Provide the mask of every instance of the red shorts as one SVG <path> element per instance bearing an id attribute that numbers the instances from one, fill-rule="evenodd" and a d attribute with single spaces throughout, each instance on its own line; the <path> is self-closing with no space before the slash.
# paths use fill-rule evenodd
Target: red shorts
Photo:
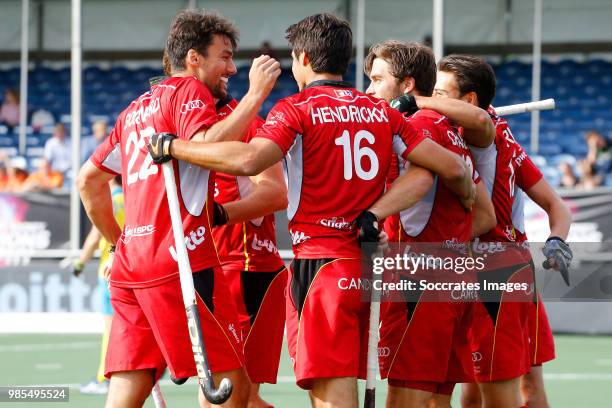
<path id="1" fill-rule="evenodd" d="M 473 381 L 470 350 L 466 335 L 469 321 L 467 314 L 468 302 L 432 301 L 431 298 L 439 295 L 425 290 L 418 298 L 408 302 L 384 302 L 381 306 L 381 321 L 379 351 L 380 377 L 389 378 L 389 384 L 438 393 L 448 393 L 448 388 L 452 392 L 450 384 Z"/>
<path id="2" fill-rule="evenodd" d="M 529 363 L 526 357 L 529 349 L 528 339 L 525 333 L 532 294 L 524 292 L 489 291 L 483 294 L 484 280 L 491 282 L 526 283 L 530 281 L 532 274 L 531 266 L 526 265 L 518 265 L 478 274 L 481 286 L 480 297 L 482 301 L 471 303 L 471 321 L 468 335 L 471 348 L 475 379 L 479 383 L 508 380 L 519 377 L 529 372 Z"/>
<path id="3" fill-rule="evenodd" d="M 287 295 L 287 334 L 288 346 L 298 386 L 305 389 L 311 388 L 313 379 L 320 378 L 355 377 L 366 378 L 367 339 L 369 316 L 369 302 L 362 301 L 361 278 L 361 264 L 359 259 L 340 258 L 342 259 L 296 259 L 292 262 L 289 274 Z"/>
<path id="4" fill-rule="evenodd" d="M 529 358 L 531 366 L 538 366 L 555 358 L 555 346 L 552 331 L 548 319 L 545 308 L 540 296 L 538 295 L 537 302 L 530 303 L 528 323 L 529 345 Z"/>
<path id="5" fill-rule="evenodd" d="M 284 333 L 285 321 L 285 294 L 288 271 L 284 268 L 275 272 L 249 272 L 224 267 L 223 272 L 230 284 L 230 291 L 237 306 L 242 338 L 244 339 L 243 346 L 246 370 L 253 383 L 276 383 Z"/>
<path id="6" fill-rule="evenodd" d="M 167 365 L 173 378 L 185 378 L 197 375 L 188 329 L 186 312 L 183 302 L 178 275 L 177 278 L 154 287 L 133 289 L 111 286 L 111 300 L 115 313 L 111 327 L 109 343 L 105 366 L 105 376 L 110 378 L 114 372 L 147 369 L 155 370 L 156 381 L 161 375 Z M 229 290 L 219 267 L 198 272 L 193 274 L 204 342 L 211 372 L 223 372 L 237 369 L 242 366 L 242 350 L 237 315 L 233 303 L 229 301 Z"/>

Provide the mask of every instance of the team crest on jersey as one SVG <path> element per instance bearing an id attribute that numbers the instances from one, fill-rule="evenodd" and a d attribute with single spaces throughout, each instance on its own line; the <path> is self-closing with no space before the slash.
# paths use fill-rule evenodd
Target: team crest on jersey
<path id="1" fill-rule="evenodd" d="M 351 98 L 353 97 L 353 93 L 351 90 L 341 89 L 335 89 L 334 91 L 337 97 L 341 98 L 346 97 Z"/>
<path id="2" fill-rule="evenodd" d="M 424 137 L 432 138 L 431 137 L 431 132 L 427 129 L 422 129 L 422 133 Z"/>
<path id="3" fill-rule="evenodd" d="M 268 125 L 276 125 L 278 122 L 285 123 L 285 116 L 283 112 L 277 111 L 269 114 L 267 118 L 266 123 Z"/>
<path id="4" fill-rule="evenodd" d="M 309 239 L 310 237 L 311 236 L 307 236 L 304 232 L 298 231 L 293 232 L 295 231 L 290 230 L 290 232 L 292 240 L 293 245 L 297 245 L 302 243 Z"/>
<path id="5" fill-rule="evenodd" d="M 197 100 L 193 100 L 189 101 L 188 102 L 181 105 L 181 114 L 185 114 L 190 111 L 197 109 L 203 109 L 207 106 L 206 105 L 202 100 L 198 99 Z"/>

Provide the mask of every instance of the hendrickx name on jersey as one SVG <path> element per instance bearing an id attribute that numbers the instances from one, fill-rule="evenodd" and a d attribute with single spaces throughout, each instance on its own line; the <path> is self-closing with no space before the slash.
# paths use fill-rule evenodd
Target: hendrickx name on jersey
<path id="1" fill-rule="evenodd" d="M 384 108 L 357 106 L 350 105 L 348 106 L 330 106 L 316 107 L 311 110 L 310 113 L 313 125 L 327 123 L 346 123 L 350 122 L 359 123 L 388 123 L 388 118 Z"/>

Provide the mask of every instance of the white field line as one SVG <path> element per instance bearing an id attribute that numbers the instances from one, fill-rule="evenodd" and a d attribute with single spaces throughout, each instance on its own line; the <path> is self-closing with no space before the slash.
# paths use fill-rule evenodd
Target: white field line
<path id="1" fill-rule="evenodd" d="M 35 364 L 34 368 L 38 371 L 49 370 L 59 370 L 63 369 L 63 364 L 59 363 L 42 363 L 40 364 Z"/>
<path id="2" fill-rule="evenodd" d="M 2 345 L 0 345 L 0 353 L 7 352 L 11 353 L 14 352 L 23 352 L 54 351 L 73 350 L 92 349 L 96 349 L 100 347 L 100 343 L 98 342 L 86 341 L 82 342 L 52 343 L 30 344 Z"/>

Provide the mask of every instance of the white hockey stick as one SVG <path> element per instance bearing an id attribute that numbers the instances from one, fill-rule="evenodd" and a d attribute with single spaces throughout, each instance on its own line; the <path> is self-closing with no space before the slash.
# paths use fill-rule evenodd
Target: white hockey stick
<path id="1" fill-rule="evenodd" d="M 199 314 L 196 302 L 192 272 L 187 252 L 176 186 L 174 170 L 171 162 L 166 162 L 162 166 L 173 232 L 178 263 L 181 288 L 183 300 L 187 315 L 189 333 L 200 386 L 207 400 L 212 404 L 221 405 L 230 397 L 232 390 L 232 383 L 227 377 L 222 380 L 218 389 L 215 388 L 204 345 Z"/>
<path id="2" fill-rule="evenodd" d="M 503 106 L 494 108 L 496 112 L 499 116 L 509 115 L 528 112 L 539 110 L 550 110 L 555 109 L 555 99 L 548 99 L 539 101 Z"/>
<path id="3" fill-rule="evenodd" d="M 369 319 L 367 351 L 366 380 L 366 384 L 364 402 L 364 408 L 375 408 L 375 391 L 378 368 L 378 354 L 379 332 L 381 292 L 374 289 L 374 285 L 375 277 L 373 272 L 371 282 L 370 315 Z M 383 252 L 380 248 L 372 255 L 380 257 L 384 256 Z M 382 281 L 383 277 L 381 274 L 380 278 Z"/>
<path id="4" fill-rule="evenodd" d="M 152 390 L 151 394 L 155 407 L 156 408 L 167 408 L 166 402 L 163 395 L 160 387 L 158 381 L 154 386 Z"/>

